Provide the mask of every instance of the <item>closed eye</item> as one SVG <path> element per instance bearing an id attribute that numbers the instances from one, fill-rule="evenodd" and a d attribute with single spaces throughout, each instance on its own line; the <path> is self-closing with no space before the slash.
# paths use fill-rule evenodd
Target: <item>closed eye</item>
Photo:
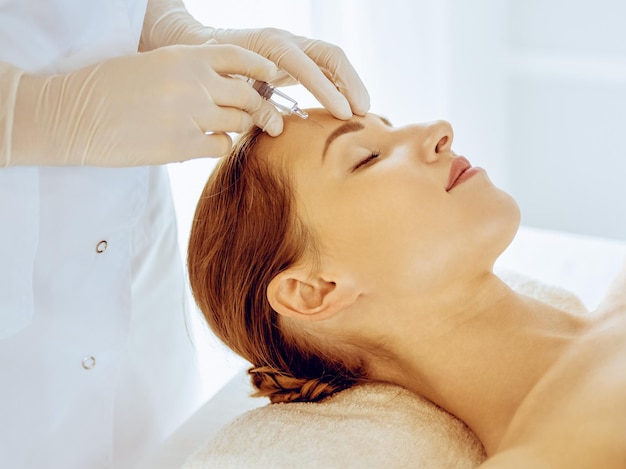
<path id="1" fill-rule="evenodd" d="M 352 168 L 351 172 L 353 172 L 363 167 L 367 166 L 373 162 L 380 156 L 380 152 L 376 151 L 374 152 L 373 152 L 367 157 L 360 161 Z"/>

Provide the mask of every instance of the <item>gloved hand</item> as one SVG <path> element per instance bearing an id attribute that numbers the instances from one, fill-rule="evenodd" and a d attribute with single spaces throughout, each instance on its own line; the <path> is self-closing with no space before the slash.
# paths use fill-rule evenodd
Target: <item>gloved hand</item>
<path id="1" fill-rule="evenodd" d="M 282 119 L 274 107 L 259 96 L 249 84 L 227 75 L 238 74 L 265 81 L 273 81 L 277 70 L 272 62 L 254 53 L 233 45 L 204 45 L 200 46 L 173 46 L 135 55 L 116 58 L 63 75 L 41 76 L 28 74 L 7 64 L 0 63 L 0 166 L 33 165 L 86 165 L 118 167 L 160 164 L 205 156 L 220 156 L 228 151 L 232 143 L 226 132 L 240 132 L 254 123 L 275 136 L 282 131 Z"/>
<path id="2" fill-rule="evenodd" d="M 363 115 L 370 109 L 369 95 L 358 75 L 340 48 L 334 45 L 300 36 L 296 36 L 284 30 L 270 28 L 262 29 L 216 29 L 203 26 L 188 13 L 181 0 L 149 0 L 142 36 L 142 47 L 148 50 L 166 45 L 177 44 L 200 44 L 212 39 L 221 44 L 233 44 L 255 52 L 271 60 L 286 73 L 272 81 L 273 85 L 285 85 L 300 82 L 337 118 L 348 119 L 354 114 Z"/>
<path id="3" fill-rule="evenodd" d="M 342 119 L 349 119 L 353 114 L 364 115 L 369 109 L 369 96 L 364 85 L 341 48 L 325 42 L 295 35 L 283 30 L 271 28 L 242 30 L 228 29 L 215 29 L 211 37 L 221 44 L 234 44 L 255 52 L 273 61 L 278 68 L 289 73 L 271 82 L 277 86 L 299 82 L 312 92 L 321 104 L 336 117 Z"/>

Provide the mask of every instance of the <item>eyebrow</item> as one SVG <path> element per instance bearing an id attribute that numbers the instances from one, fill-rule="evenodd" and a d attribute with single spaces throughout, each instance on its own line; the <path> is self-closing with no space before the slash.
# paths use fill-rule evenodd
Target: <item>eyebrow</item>
<path id="1" fill-rule="evenodd" d="M 364 125 L 359 122 L 353 121 L 352 122 L 348 122 L 342 125 L 333 131 L 327 138 L 322 155 L 322 163 L 323 163 L 328 149 L 331 143 L 336 139 L 342 135 L 347 133 L 354 132 L 364 129 Z M 393 127 L 390 121 L 386 118 L 382 116 L 378 116 L 384 124 L 389 127 Z"/>
<path id="2" fill-rule="evenodd" d="M 364 125 L 359 122 L 347 122 L 336 129 L 330 134 L 326 140 L 324 148 L 322 155 L 322 162 L 323 162 L 328 149 L 330 145 L 334 140 L 343 135 L 347 133 L 354 132 L 364 129 Z"/>

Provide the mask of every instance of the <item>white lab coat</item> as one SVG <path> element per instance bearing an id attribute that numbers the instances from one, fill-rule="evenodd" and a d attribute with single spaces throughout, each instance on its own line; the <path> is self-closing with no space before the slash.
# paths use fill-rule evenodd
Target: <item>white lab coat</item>
<path id="1" fill-rule="evenodd" d="M 13 469 L 131 467 L 152 447 L 176 427 L 198 404 L 199 392 L 193 346 L 186 329 L 184 272 L 178 251 L 176 225 L 166 169 L 161 167 L 118 169 L 43 166 L 0 169 L 0 466 Z M 136 52 L 147 0 L 0 0 L 0 59 L 32 72 L 51 73 L 65 72 L 118 55 Z"/>

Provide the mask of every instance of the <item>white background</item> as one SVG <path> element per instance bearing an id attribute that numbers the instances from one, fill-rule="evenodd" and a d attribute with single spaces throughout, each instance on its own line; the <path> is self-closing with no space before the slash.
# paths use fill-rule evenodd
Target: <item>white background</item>
<path id="1" fill-rule="evenodd" d="M 343 48 L 365 82 L 372 99 L 372 111 L 387 116 L 396 125 L 438 119 L 450 120 L 455 130 L 455 151 L 468 157 L 473 164 L 486 168 L 493 182 L 511 193 L 521 206 L 523 225 L 626 240 L 626 157 L 623 146 L 626 113 L 626 2 L 615 0 L 391 0 L 267 0 L 263 2 L 249 0 L 222 2 L 199 0 L 186 0 L 187 8 L 204 24 L 223 28 L 276 27 L 337 44 Z M 200 160 L 170 166 L 183 254 L 195 204 L 214 161 Z M 231 355 L 198 325 L 196 340 L 204 372 L 207 398 L 245 363 Z M 294 88 L 286 90 L 305 106 L 319 105 L 304 89 Z"/>

